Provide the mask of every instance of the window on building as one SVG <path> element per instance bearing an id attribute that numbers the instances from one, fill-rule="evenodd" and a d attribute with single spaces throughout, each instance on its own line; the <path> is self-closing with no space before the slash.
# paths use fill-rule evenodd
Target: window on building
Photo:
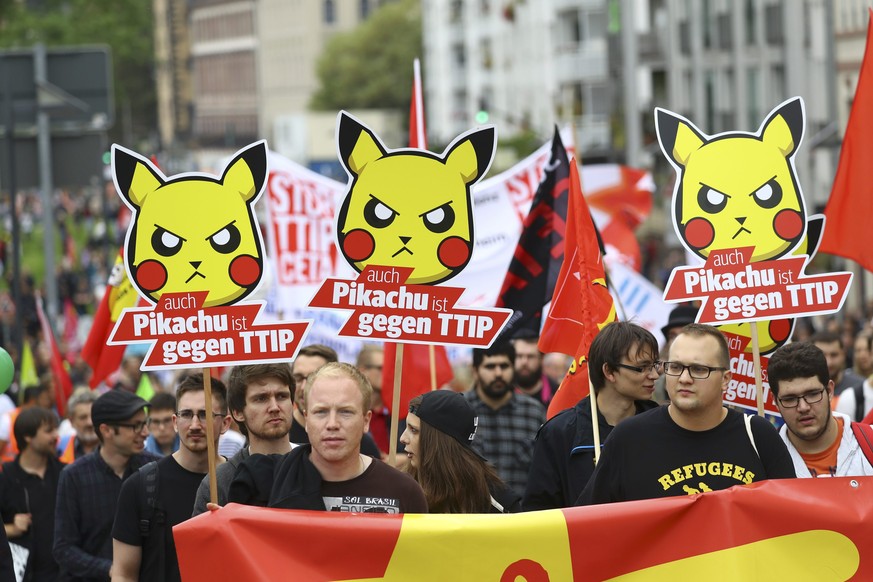
<path id="1" fill-rule="evenodd" d="M 781 0 L 765 6 L 765 37 L 768 44 L 776 46 L 781 45 L 784 41 L 783 12 L 783 6 Z"/>
<path id="2" fill-rule="evenodd" d="M 777 102 L 786 99 L 786 91 L 785 70 L 783 64 L 774 64 L 771 68 L 771 72 L 770 77 L 772 85 L 771 86 L 771 99 L 768 101 Z"/>
<path id="3" fill-rule="evenodd" d="M 452 53 L 454 64 L 458 67 L 464 67 L 466 64 L 466 55 L 465 48 L 463 44 L 455 44 L 452 48 Z"/>
<path id="4" fill-rule="evenodd" d="M 586 32 L 585 37 L 588 39 L 596 39 L 605 38 L 607 33 L 607 17 L 605 11 L 588 11 L 585 18 L 586 24 Z"/>
<path id="5" fill-rule="evenodd" d="M 463 18 L 463 4 L 462 0 L 453 0 L 450 5 L 449 10 L 449 19 L 450 23 L 460 23 Z"/>
<path id="6" fill-rule="evenodd" d="M 490 39 L 486 39 L 482 39 L 480 46 L 481 56 L 481 64 L 484 69 L 489 70 L 493 67 L 493 58 Z"/>
<path id="7" fill-rule="evenodd" d="M 757 43 L 757 15 L 755 3 L 755 0 L 745 0 L 744 11 L 745 35 L 745 41 L 747 45 L 753 45 Z"/>
<path id="8" fill-rule="evenodd" d="M 726 51 L 731 50 L 733 46 L 733 38 L 731 14 L 727 12 L 718 13 L 717 20 L 718 36 L 719 42 L 718 44 L 720 49 Z"/>
<path id="9" fill-rule="evenodd" d="M 610 112 L 611 103 L 609 85 L 601 84 L 603 85 L 590 85 L 590 91 L 589 110 L 592 115 L 603 116 L 608 116 Z"/>
<path id="10" fill-rule="evenodd" d="M 370 16 L 371 10 L 371 4 L 370 0 L 359 0 L 359 7 L 360 19 L 364 20 Z"/>
<path id="11" fill-rule="evenodd" d="M 560 44 L 566 47 L 570 46 L 574 46 L 581 42 L 583 37 L 582 24 L 578 9 L 568 9 L 560 12 L 557 20 L 559 27 L 558 39 Z"/>
<path id="12" fill-rule="evenodd" d="M 336 9 L 334 0 L 324 0 L 323 7 L 323 19 L 325 24 L 332 24 L 336 22 Z"/>
<path id="13" fill-rule="evenodd" d="M 703 46 L 705 49 L 709 49 L 713 47 L 712 15 L 711 2 L 710 0 L 703 0 L 702 4 L 701 17 L 702 19 L 701 26 L 703 34 Z"/>
<path id="14" fill-rule="evenodd" d="M 715 75 L 713 71 L 709 71 L 705 73 L 704 82 L 704 109 L 705 127 L 703 131 L 713 133 L 716 126 L 716 98 Z"/>
<path id="15" fill-rule="evenodd" d="M 746 70 L 747 111 L 747 119 L 746 124 L 748 128 L 755 128 L 760 122 L 761 113 L 760 110 L 760 77 L 759 70 L 755 67 L 751 67 Z"/>
<path id="16" fill-rule="evenodd" d="M 678 26 L 679 34 L 679 46 L 680 52 L 684 55 L 690 55 L 691 51 L 690 32 L 689 22 L 685 20 L 680 22 Z"/>

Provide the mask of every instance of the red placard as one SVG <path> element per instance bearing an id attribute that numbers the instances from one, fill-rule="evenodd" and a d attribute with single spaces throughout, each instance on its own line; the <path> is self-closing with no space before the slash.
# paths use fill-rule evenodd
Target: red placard
<path id="1" fill-rule="evenodd" d="M 341 336 L 398 342 L 461 345 L 476 347 L 489 347 L 512 314 L 512 310 L 496 308 L 488 309 L 458 308 L 454 305 L 465 289 L 456 287 L 405 283 L 413 269 L 406 267 L 392 267 L 368 265 L 355 280 L 335 278 L 325 280 L 308 305 L 313 308 L 353 310 L 352 316 L 337 334 Z"/>
<path id="2" fill-rule="evenodd" d="M 809 257 L 801 255 L 766 261 L 750 261 L 754 247 L 712 250 L 703 266 L 687 266 L 674 269 L 666 286 L 664 297 L 667 302 L 702 301 L 698 322 L 716 325 L 826 314 L 839 311 L 847 295 L 853 274 L 849 272 L 840 272 L 817 275 L 805 275 L 802 270 Z"/>
<path id="3" fill-rule="evenodd" d="M 283 322 L 259 325 L 256 320 L 264 302 L 251 302 L 204 308 L 203 303 L 209 291 L 187 293 L 164 293 L 157 305 L 123 310 L 110 336 L 108 344 L 153 343 L 143 362 L 142 370 L 168 369 L 222 365 L 292 361 L 309 325 L 310 321 Z"/>

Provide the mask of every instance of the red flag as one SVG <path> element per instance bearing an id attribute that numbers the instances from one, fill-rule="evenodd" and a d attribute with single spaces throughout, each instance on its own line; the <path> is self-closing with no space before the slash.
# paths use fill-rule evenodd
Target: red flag
<path id="1" fill-rule="evenodd" d="M 869 159 L 873 152 L 873 47 L 873 10 L 870 10 L 865 54 L 861 67 L 854 99 L 841 151 L 839 163 L 830 197 L 825 209 L 826 225 L 818 251 L 852 259 L 869 271 L 873 271 L 873 247 L 869 243 L 869 218 L 873 213 L 873 183 L 869 178 Z"/>
<path id="2" fill-rule="evenodd" d="M 577 167 L 574 160 L 570 165 L 570 189 L 563 261 L 556 285 L 551 307 L 540 336 L 539 349 L 543 352 L 559 352 L 573 356 L 575 361 L 549 406 L 548 417 L 574 405 L 588 394 L 587 353 L 591 343 L 601 328 L 616 318 L 615 307 L 606 286 L 605 274 L 595 229 L 582 191 Z"/>
<path id="3" fill-rule="evenodd" d="M 55 392 L 55 400 L 58 412 L 61 417 L 66 415 L 66 404 L 73 391 L 72 382 L 66 369 L 51 327 L 45 314 L 41 295 L 36 294 L 36 304 L 37 314 L 40 324 L 44 340 L 49 346 L 51 354 L 50 357 L 50 367 L 54 378 Z"/>
<path id="4" fill-rule="evenodd" d="M 416 396 L 440 387 L 451 381 L 454 376 L 444 345 L 404 344 L 402 367 L 400 405 L 398 419 L 406 418 L 410 400 Z M 390 411 L 393 400 L 396 351 L 396 343 L 385 342 L 384 347 L 383 379 L 382 398 L 385 405 Z M 430 352 L 433 348 L 434 362 L 435 384 L 432 384 L 432 374 L 430 362 Z"/>
<path id="5" fill-rule="evenodd" d="M 107 341 L 114 326 L 123 309 L 136 306 L 141 299 L 126 275 L 122 251 L 120 251 L 110 274 L 107 286 L 94 318 L 92 326 L 82 351 L 83 360 L 94 370 L 89 384 L 94 389 L 120 367 L 126 345 L 107 345 Z"/>

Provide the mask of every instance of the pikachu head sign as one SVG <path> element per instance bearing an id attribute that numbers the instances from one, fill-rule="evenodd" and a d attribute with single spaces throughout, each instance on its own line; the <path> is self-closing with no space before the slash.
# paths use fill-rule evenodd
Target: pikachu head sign
<path id="1" fill-rule="evenodd" d="M 458 137 L 441 156 L 421 149 L 387 150 L 375 133 L 344 111 L 338 115 L 338 155 L 350 176 L 349 190 L 338 214 L 339 249 L 350 264 L 359 272 L 369 265 L 413 268 L 408 284 L 436 284 L 457 275 L 470 262 L 473 246 L 473 230 L 471 186 L 485 175 L 493 158 L 496 145 L 496 133 L 493 127 L 470 131 Z"/>
<path id="2" fill-rule="evenodd" d="M 806 212 L 794 165 L 794 156 L 803 136 L 805 119 L 803 101 L 795 97 L 774 109 L 755 134 L 735 131 L 708 137 L 685 118 L 662 109 L 656 109 L 657 133 L 662 150 L 678 173 L 673 202 L 674 225 L 681 241 L 689 251 L 705 259 L 713 250 L 754 246 L 751 261 L 767 260 L 784 256 L 800 243 L 806 230 Z"/>
<path id="3" fill-rule="evenodd" d="M 722 330 L 744 338 L 753 337 L 750 325 L 756 325 L 757 348 L 764 354 L 772 352 L 789 340 L 793 329 L 793 317 L 832 313 L 841 309 L 852 274 L 806 275 L 804 269 L 817 247 L 825 224 L 822 216 L 808 216 L 795 168 L 795 157 L 804 133 L 805 117 L 803 100 L 796 96 L 773 109 L 755 133 L 731 131 L 709 137 L 685 118 L 662 109 L 655 109 L 657 134 L 662 150 L 678 174 L 672 204 L 675 231 L 688 251 L 705 260 L 704 264 L 675 269 L 664 293 L 667 301 L 703 300 L 698 321 L 720 325 Z M 747 352 L 756 346 L 748 344 Z"/>
<path id="4" fill-rule="evenodd" d="M 117 145 L 112 146 L 113 175 L 117 191 L 133 213 L 125 244 L 126 266 L 131 280 L 142 295 L 157 304 L 164 293 L 208 292 L 203 307 L 209 307 L 234 304 L 254 291 L 263 275 L 264 247 L 253 209 L 266 181 L 267 173 L 267 142 L 260 141 L 238 152 L 219 177 L 196 173 L 183 174 L 167 178 L 148 159 Z"/>

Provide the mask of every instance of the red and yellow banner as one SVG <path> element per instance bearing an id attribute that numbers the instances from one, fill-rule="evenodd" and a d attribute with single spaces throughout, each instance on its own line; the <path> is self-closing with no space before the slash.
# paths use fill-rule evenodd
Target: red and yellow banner
<path id="1" fill-rule="evenodd" d="M 834 478 L 770 481 L 692 496 L 507 515 L 360 515 L 258 508 L 234 505 L 196 517 L 173 528 L 182 576 L 186 582 L 222 579 L 256 580 L 289 579 L 316 581 L 341 580 L 525 580 L 529 582 L 575 580 L 688 580 L 701 579 L 873 580 L 873 540 L 869 525 L 873 516 L 873 478 Z"/>

